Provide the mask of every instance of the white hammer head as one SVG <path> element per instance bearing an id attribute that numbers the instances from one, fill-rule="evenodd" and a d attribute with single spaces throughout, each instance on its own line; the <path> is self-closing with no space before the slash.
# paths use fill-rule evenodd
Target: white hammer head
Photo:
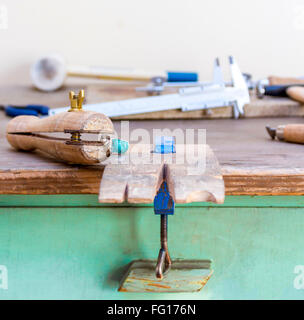
<path id="1" fill-rule="evenodd" d="M 38 60 L 32 65 L 30 74 L 34 86 L 39 89 L 43 91 L 53 91 L 59 88 L 63 85 L 66 75 L 66 65 L 64 59 L 59 55 L 54 54 L 47 56 L 43 57 Z"/>

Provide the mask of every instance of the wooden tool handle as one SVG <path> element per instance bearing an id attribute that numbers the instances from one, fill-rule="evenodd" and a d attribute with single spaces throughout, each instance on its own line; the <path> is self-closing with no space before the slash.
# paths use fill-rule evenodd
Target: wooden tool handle
<path id="1" fill-rule="evenodd" d="M 36 149 L 38 146 L 33 142 L 35 141 L 32 136 L 28 135 L 14 134 L 9 134 L 12 133 L 30 133 L 30 131 L 28 131 L 28 127 L 32 126 L 33 124 L 35 125 L 38 121 L 39 123 L 39 118 L 35 116 L 18 116 L 13 119 L 8 123 L 7 130 L 7 139 L 8 141 L 15 149 L 20 150 L 30 151 Z"/>
<path id="2" fill-rule="evenodd" d="M 284 140 L 290 142 L 299 143 L 304 144 L 304 124 L 289 124 L 285 126 L 284 131 Z"/>
<path id="3" fill-rule="evenodd" d="M 297 84 L 304 84 L 304 79 L 295 78 L 289 77 L 284 77 L 270 76 L 269 78 L 268 76 L 269 84 L 270 85 L 280 85 Z"/>
<path id="4" fill-rule="evenodd" d="M 36 147 L 31 146 L 27 143 L 23 144 L 24 137 L 28 138 L 30 133 L 41 132 L 49 132 L 48 127 L 43 123 L 43 119 L 41 119 L 36 116 L 18 116 L 9 121 L 6 130 L 7 138 L 11 145 L 18 150 L 32 150 Z M 13 135 L 9 133 L 17 133 Z M 44 130 L 38 130 L 42 128 Z"/>
<path id="5" fill-rule="evenodd" d="M 34 116 L 19 116 L 13 119 L 8 123 L 7 130 L 7 140 L 15 149 L 29 151 L 37 149 L 53 157 L 70 163 L 81 164 L 94 164 L 105 160 L 110 154 L 110 145 L 105 143 L 104 145 L 80 143 L 78 144 L 67 144 L 67 140 L 70 140 L 70 136 L 65 139 L 56 138 L 46 134 L 52 132 L 59 132 L 64 133 L 66 130 L 71 131 L 95 133 L 101 133 L 107 136 L 113 134 L 113 125 L 109 118 L 100 113 L 85 111 L 65 112 L 48 118 L 40 119 Z"/>
<path id="6" fill-rule="evenodd" d="M 83 132 L 98 132 L 111 134 L 114 132 L 113 125 L 111 121 L 108 117 L 103 114 L 91 111 L 78 111 L 74 112 L 64 112 L 45 118 L 40 118 L 33 116 L 20 116 L 16 117 L 9 122 L 7 128 L 7 133 L 14 133 L 18 132 L 23 133 L 30 133 L 65 132 L 65 130 L 73 130 Z"/>
<path id="7" fill-rule="evenodd" d="M 14 148 L 18 150 L 31 151 L 38 150 L 43 153 L 55 159 L 67 162 L 72 164 L 76 164 L 89 165 L 96 164 L 106 159 L 109 155 L 105 152 L 103 148 L 96 146 L 74 145 L 67 145 L 64 140 L 47 140 L 43 137 L 39 136 L 30 136 L 24 135 L 8 134 L 7 138 L 9 142 Z"/>
<path id="8" fill-rule="evenodd" d="M 51 155 L 54 154 L 56 157 L 56 149 L 54 149 L 56 140 L 46 139 L 42 139 L 40 134 L 33 134 L 29 129 L 33 127 L 39 127 L 41 119 L 35 116 L 18 116 L 13 119 L 8 123 L 7 132 L 7 139 L 10 144 L 17 150 L 31 151 L 37 149 L 38 149 Z M 60 144 L 64 143 L 64 141 L 59 140 Z"/>
<path id="9" fill-rule="evenodd" d="M 286 90 L 287 95 L 292 99 L 301 103 L 304 103 L 304 87 L 294 86 L 290 87 Z"/>

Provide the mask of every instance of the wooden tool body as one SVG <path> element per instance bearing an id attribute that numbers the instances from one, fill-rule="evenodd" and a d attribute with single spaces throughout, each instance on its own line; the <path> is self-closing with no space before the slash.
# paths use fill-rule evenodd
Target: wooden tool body
<path id="1" fill-rule="evenodd" d="M 304 103 L 304 87 L 296 86 L 292 86 L 287 89 L 287 95 L 294 100 L 300 102 L 300 103 Z"/>
<path id="2" fill-rule="evenodd" d="M 301 103 L 304 103 L 304 79 L 300 78 L 286 78 L 282 77 L 270 76 L 268 79 L 270 84 L 263 89 L 266 90 L 265 95 L 286 97 L 285 96 L 292 98 L 290 99 L 292 99 Z M 269 91 L 273 91 L 267 93 L 267 88 L 268 90 Z"/>
<path id="3" fill-rule="evenodd" d="M 289 124 L 281 127 L 284 127 L 281 129 L 283 132 L 282 137 L 284 141 L 298 143 L 304 144 L 304 124 Z"/>
<path id="4" fill-rule="evenodd" d="M 278 140 L 289 142 L 296 143 L 304 144 L 304 124 L 289 124 L 285 125 L 280 125 L 276 128 L 272 128 L 266 125 L 266 129 L 268 133 L 272 139 L 278 138 Z"/>
<path id="5" fill-rule="evenodd" d="M 304 79 L 300 78 L 286 77 L 270 76 L 268 77 L 269 83 L 269 85 L 288 85 L 292 84 L 293 85 L 300 84 L 304 84 Z"/>
<path id="6" fill-rule="evenodd" d="M 110 119 L 101 113 L 80 110 L 78 111 L 66 112 L 42 119 L 34 116 L 19 116 L 11 120 L 8 124 L 6 132 L 8 142 L 16 149 L 21 150 L 31 151 L 37 149 L 57 159 L 77 164 L 93 164 L 98 163 L 106 159 L 110 154 L 111 140 L 111 136 L 114 132 L 113 125 Z M 87 141 L 79 139 L 82 133 L 93 133 L 102 135 L 101 141 Z M 64 133 L 68 135 L 67 139 L 46 135 L 49 133 Z"/>

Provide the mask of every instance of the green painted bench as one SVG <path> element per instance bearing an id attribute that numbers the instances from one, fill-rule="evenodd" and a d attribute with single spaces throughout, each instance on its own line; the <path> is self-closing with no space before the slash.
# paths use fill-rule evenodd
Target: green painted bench
<path id="1" fill-rule="evenodd" d="M 232 120 L 212 121 L 200 120 L 183 122 L 182 127 L 207 128 L 207 142 L 214 150 L 221 164 L 226 188 L 226 199 L 223 205 L 200 203 L 177 205 L 174 217 L 170 217 L 169 232 L 169 245 L 172 258 L 193 259 L 212 259 L 214 274 L 200 293 L 188 294 L 160 294 L 154 293 L 136 294 L 118 292 L 117 288 L 129 262 L 136 259 L 155 259 L 159 249 L 159 219 L 154 215 L 152 204 L 143 205 L 102 205 L 98 203 L 97 194 L 103 171 L 102 167 L 84 168 L 64 165 L 38 155 L 13 152 L 2 136 L 0 154 L 0 266 L 4 266 L 0 278 L 7 275 L 7 289 L 0 283 L 0 299 L 184 299 L 303 299 L 304 257 L 304 171 L 302 146 L 270 141 L 264 133 L 265 122 L 271 125 L 285 123 L 286 119 L 250 119 L 236 121 Z M 160 122 L 146 121 L 144 125 L 147 129 L 168 127 L 173 129 L 182 123 L 174 121 Z M 131 130 L 144 124 L 132 121 Z M 299 119 L 287 119 L 295 123 Z"/>

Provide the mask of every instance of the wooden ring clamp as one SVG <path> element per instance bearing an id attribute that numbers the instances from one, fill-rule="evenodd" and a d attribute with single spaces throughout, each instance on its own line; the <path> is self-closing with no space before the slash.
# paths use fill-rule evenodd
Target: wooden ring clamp
<path id="1" fill-rule="evenodd" d="M 11 120 L 8 124 L 6 132 L 7 139 L 12 146 L 18 150 L 32 151 L 36 149 L 41 151 L 57 159 L 65 161 L 70 163 L 87 165 L 94 164 L 101 162 L 110 156 L 111 152 L 111 137 L 114 132 L 113 124 L 109 118 L 100 113 L 82 110 L 82 105 L 84 98 L 84 90 L 80 90 L 77 96 L 72 90 L 69 95 L 71 106 L 70 112 L 65 112 L 49 117 L 40 119 L 34 116 L 18 116 Z M 81 134 L 84 133 L 100 135 L 101 139 L 94 141 L 81 140 Z M 70 134 L 70 138 L 68 139 L 45 135 L 48 133 L 61 133 Z"/>

